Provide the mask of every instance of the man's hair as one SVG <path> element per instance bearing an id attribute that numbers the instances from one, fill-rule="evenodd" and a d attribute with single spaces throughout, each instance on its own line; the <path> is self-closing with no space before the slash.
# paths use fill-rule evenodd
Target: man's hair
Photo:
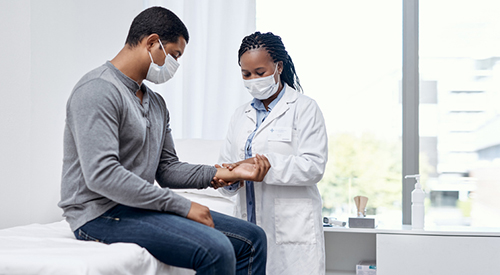
<path id="1" fill-rule="evenodd" d="M 154 33 L 158 35 L 162 43 L 177 43 L 180 36 L 182 36 L 188 43 L 189 39 L 188 30 L 182 21 L 171 11 L 162 7 L 151 7 L 143 11 L 135 17 L 130 27 L 126 42 L 129 45 L 133 47 L 139 44 L 142 39 Z"/>

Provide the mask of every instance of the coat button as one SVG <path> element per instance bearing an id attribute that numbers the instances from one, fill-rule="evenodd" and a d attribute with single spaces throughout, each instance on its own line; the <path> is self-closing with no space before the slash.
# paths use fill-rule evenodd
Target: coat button
<path id="1" fill-rule="evenodd" d="M 243 215 L 242 213 L 242 217 L 245 218 L 247 217 L 247 214 L 244 213 Z"/>
<path id="2" fill-rule="evenodd" d="M 246 156 L 242 153 L 240 155 L 241 160 L 242 159 Z"/>

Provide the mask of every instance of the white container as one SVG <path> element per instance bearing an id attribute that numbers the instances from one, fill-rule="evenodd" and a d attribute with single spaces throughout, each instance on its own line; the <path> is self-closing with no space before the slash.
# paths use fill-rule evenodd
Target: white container
<path id="1" fill-rule="evenodd" d="M 356 275 L 376 275 L 376 262 L 374 261 L 360 261 L 356 266 Z"/>
<path id="2" fill-rule="evenodd" d="M 416 180 L 415 187 L 411 194 L 412 206 L 411 205 L 412 211 L 412 215 L 411 219 L 412 223 L 412 229 L 424 229 L 424 224 L 425 206 L 424 208 L 425 193 L 422 188 L 420 181 L 420 175 L 416 175 L 409 175 L 404 178 L 415 178 Z"/>

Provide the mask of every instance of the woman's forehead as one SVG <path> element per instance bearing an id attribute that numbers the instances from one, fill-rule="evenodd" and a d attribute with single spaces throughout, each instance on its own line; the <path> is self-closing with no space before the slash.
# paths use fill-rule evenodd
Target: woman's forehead
<path id="1" fill-rule="evenodd" d="M 255 49 L 252 49 L 245 52 L 240 58 L 240 63 L 242 67 L 244 66 L 248 66 L 253 67 L 255 64 L 266 65 L 269 63 L 274 63 L 270 55 L 266 49 L 264 48 L 259 48 Z"/>

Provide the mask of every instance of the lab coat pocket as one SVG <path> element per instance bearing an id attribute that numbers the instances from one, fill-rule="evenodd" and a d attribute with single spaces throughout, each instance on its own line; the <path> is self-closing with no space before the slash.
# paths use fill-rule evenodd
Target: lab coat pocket
<path id="1" fill-rule="evenodd" d="M 290 155 L 294 154 L 294 144 L 292 139 L 293 137 L 293 131 L 291 127 L 277 127 L 275 126 L 270 129 L 268 133 L 268 141 L 269 151 L 272 152 L 286 155 Z"/>
<path id="2" fill-rule="evenodd" d="M 292 128 L 290 127 L 280 127 L 274 126 L 269 130 L 268 137 L 268 141 L 275 141 L 290 142 L 292 137 Z"/>
<path id="3" fill-rule="evenodd" d="M 275 198 L 275 222 L 276 244 L 316 244 L 316 239 L 314 227 L 314 220 L 312 199 L 292 198 Z"/>

